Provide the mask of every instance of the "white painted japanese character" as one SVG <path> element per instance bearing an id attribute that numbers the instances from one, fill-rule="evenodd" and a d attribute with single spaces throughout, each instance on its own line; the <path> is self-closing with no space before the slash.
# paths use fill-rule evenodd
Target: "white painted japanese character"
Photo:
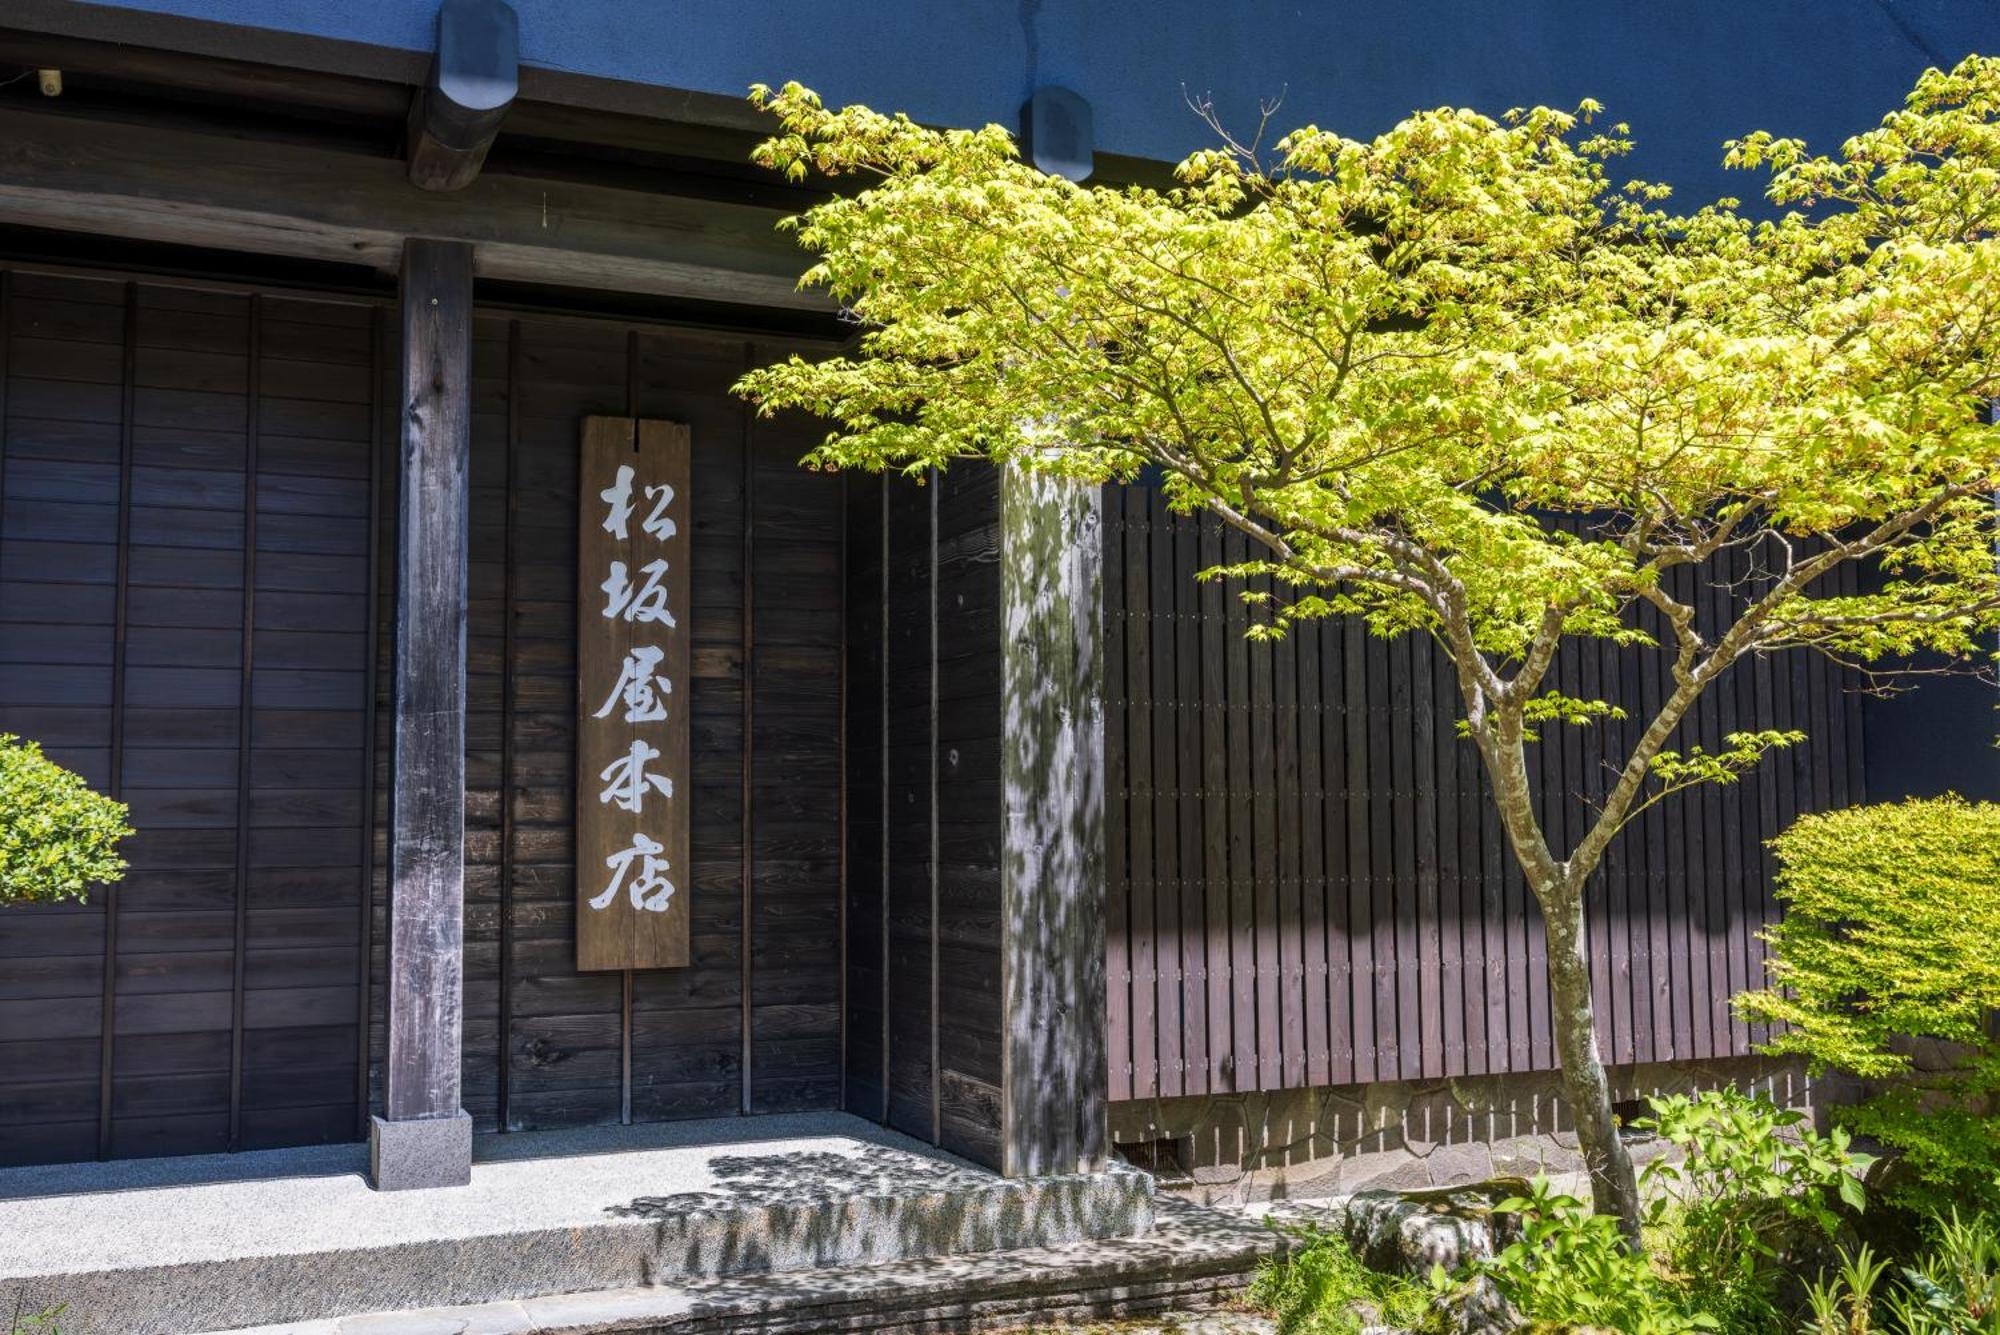
<path id="1" fill-rule="evenodd" d="M 600 498 L 611 507 L 602 523 L 602 529 L 622 541 L 628 537 L 628 520 L 634 508 L 632 498 L 633 468 L 628 465 L 622 465 L 618 468 L 613 486 L 600 492 Z"/>
<path id="2" fill-rule="evenodd" d="M 668 861 L 659 856 L 664 850 L 662 845 L 640 832 L 635 834 L 632 845 L 607 857 L 605 863 L 612 873 L 612 878 L 602 891 L 588 902 L 593 910 L 604 910 L 615 900 L 635 859 L 641 868 L 628 885 L 632 906 L 636 911 L 665 912 L 675 892 L 675 886 L 664 874 L 671 869 Z"/>
<path id="3" fill-rule="evenodd" d="M 623 721 L 629 723 L 661 722 L 668 719 L 666 696 L 672 695 L 673 685 L 670 679 L 655 673 L 664 656 L 663 649 L 650 646 L 634 646 L 625 659 L 618 682 L 593 717 L 600 719 L 607 717 L 622 702 L 625 707 Z"/>
<path id="4" fill-rule="evenodd" d="M 677 524 L 666 512 L 677 494 L 671 484 L 647 485 L 644 490 L 646 496 L 655 502 L 641 526 L 644 532 L 662 541 L 670 539 L 677 534 Z"/>
<path id="5" fill-rule="evenodd" d="M 646 771 L 645 764 L 660 757 L 661 751 L 635 738 L 628 753 L 607 765 L 597 776 L 608 784 L 600 793 L 600 803 L 615 805 L 629 812 L 640 813 L 648 787 L 656 790 L 668 799 L 673 797 L 672 777 Z"/>
<path id="6" fill-rule="evenodd" d="M 669 568 L 666 559 L 660 558 L 647 563 L 640 571 L 648 577 L 643 587 L 636 589 L 628 578 L 625 562 L 612 561 L 608 578 L 599 586 L 608 597 L 602 615 L 609 619 L 623 618 L 634 623 L 655 622 L 677 629 L 677 621 L 667 605 L 667 590 L 663 581 Z"/>

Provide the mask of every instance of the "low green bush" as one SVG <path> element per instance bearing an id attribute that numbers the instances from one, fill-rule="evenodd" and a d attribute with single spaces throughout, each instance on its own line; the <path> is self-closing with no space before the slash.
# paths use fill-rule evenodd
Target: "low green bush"
<path id="1" fill-rule="evenodd" d="M 1899 1201 L 1934 1214 L 1963 1201 L 2000 1210 L 2000 1039 L 1987 1025 L 2000 997 L 2000 805 L 1949 797 L 1846 809 L 1804 817 L 1772 842 L 1780 864 L 1778 887 L 1786 915 L 1767 933 L 1773 987 L 1737 998 L 1745 1017 L 1784 1026 L 1765 1047 L 1768 1052 L 1804 1056 L 1815 1073 L 1833 1069 L 1889 1083 L 1865 1104 L 1839 1113 L 1844 1123 L 1899 1153 Z M 1944 1068 L 1920 1071 L 1910 1058 L 1912 1039 L 1927 1039 Z"/>
<path id="2" fill-rule="evenodd" d="M 1641 1176 L 1648 1202 L 1645 1252 L 1632 1251 L 1615 1221 L 1541 1179 L 1494 1209 L 1518 1217 L 1518 1236 L 1493 1257 L 1452 1278 L 1436 1273 L 1429 1284 L 1375 1274 L 1336 1236 L 1306 1231 L 1289 1257 L 1262 1271 L 1252 1297 L 1276 1317 L 1280 1335 L 1352 1335 L 1376 1323 L 1425 1333 L 1453 1329 L 1453 1305 L 1483 1279 L 1513 1307 L 1528 1331 L 1679 1335 L 1701 1330 L 1736 1335 L 2000 1335 L 2000 1214 L 1932 1216 L 1920 1240 L 1888 1260 L 1854 1237 L 1868 1200 L 1860 1180 L 1870 1161 L 1840 1128 L 1821 1136 L 1798 1113 L 1732 1089 L 1650 1100 L 1653 1115 L 1640 1121 L 1677 1151 L 1650 1163 Z"/>
<path id="3" fill-rule="evenodd" d="M 1647 1253 L 1632 1252 L 1614 1221 L 1538 1179 L 1527 1196 L 1503 1201 L 1496 1209 L 1521 1217 L 1521 1237 L 1477 1268 L 1536 1330 L 1600 1329 L 1644 1335 L 1710 1330 L 1739 1335 L 1778 1335 L 1790 1329 L 1784 1286 L 1787 1269 L 1831 1255 L 1846 1211 L 1859 1211 L 1865 1200 L 1858 1176 L 1868 1159 L 1853 1152 L 1844 1131 L 1820 1137 L 1799 1114 L 1733 1090 L 1651 1099 L 1652 1116 L 1637 1123 L 1674 1145 L 1679 1155 L 1652 1160 L 1641 1176 L 1647 1192 Z"/>
<path id="4" fill-rule="evenodd" d="M 1860 1177 L 1871 1157 L 1853 1152 L 1847 1131 L 1837 1128 L 1824 1137 L 1807 1126 L 1804 1115 L 1730 1088 L 1651 1100 L 1652 1116 L 1636 1122 L 1673 1146 L 1680 1153 L 1650 1161 L 1640 1175 L 1648 1197 L 1649 1241 L 1678 1291 L 1684 1309 L 1709 1313 L 1726 1330 L 1754 1335 L 1784 1330 L 1783 1291 L 1785 1272 L 1829 1253 L 1843 1223 L 1842 1209 L 1860 1213 L 1866 1202 Z"/>
<path id="5" fill-rule="evenodd" d="M 1899 1266 L 1877 1256 L 1865 1245 L 1844 1257 L 1839 1269 L 1810 1286 L 1810 1317 L 1802 1328 L 1804 1335 L 1863 1335 L 1880 1330 L 1885 1335 L 2000 1335 L 2000 1218 L 1985 1214 L 1963 1217 L 1955 1210 L 1935 1224 L 1926 1248 L 1907 1264 Z"/>
<path id="6" fill-rule="evenodd" d="M 92 884 L 109 883 L 122 875 L 126 866 L 116 847 L 131 832 L 125 806 L 93 791 L 81 777 L 48 759 L 37 744 L 0 732 L 0 904 L 84 898 Z"/>
<path id="7" fill-rule="evenodd" d="M 1433 1291 L 1407 1277 L 1385 1275 L 1368 1269 L 1340 1236 L 1320 1230 L 1306 1229 L 1296 1232 L 1296 1244 L 1287 1256 L 1264 1265 L 1253 1286 L 1250 1300 L 1275 1316 L 1279 1335 L 1355 1335 L 1368 1325 L 1385 1325 L 1415 1332 L 1443 1332 L 1443 1315 L 1433 1306 Z"/>
<path id="8" fill-rule="evenodd" d="M 1555 1191 L 1546 1178 L 1533 1181 L 1528 1196 L 1502 1200 L 1496 1211 L 1520 1216 L 1520 1237 L 1474 1270 L 1491 1281 L 1535 1331 L 1606 1330 L 1632 1335 L 1675 1335 L 1687 1331 L 1724 1329 L 1712 1314 L 1689 1310 L 1673 1287 L 1647 1256 L 1628 1247 L 1615 1217 L 1596 1214 L 1580 1199 Z"/>

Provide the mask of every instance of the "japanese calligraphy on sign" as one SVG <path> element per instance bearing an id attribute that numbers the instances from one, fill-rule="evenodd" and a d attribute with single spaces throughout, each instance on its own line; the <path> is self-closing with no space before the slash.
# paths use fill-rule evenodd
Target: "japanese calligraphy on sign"
<path id="1" fill-rule="evenodd" d="M 688 762 L 690 440 L 687 426 L 670 422 L 592 417 L 584 421 L 579 488 L 577 784 L 577 966 L 580 970 L 679 967 L 689 962 Z"/>

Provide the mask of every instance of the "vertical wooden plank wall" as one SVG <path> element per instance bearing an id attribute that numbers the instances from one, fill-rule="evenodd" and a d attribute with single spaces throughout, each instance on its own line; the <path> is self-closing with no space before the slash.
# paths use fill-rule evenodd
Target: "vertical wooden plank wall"
<path id="1" fill-rule="evenodd" d="M 873 1120 L 886 1121 L 887 868 L 888 790 L 885 782 L 887 750 L 885 555 L 885 506 L 890 482 L 881 476 L 858 474 L 847 477 L 847 547 L 846 750 L 847 834 L 845 1033 L 843 1064 L 846 1110 Z"/>
<path id="2" fill-rule="evenodd" d="M 755 422 L 728 388 L 750 363 L 791 349 L 730 336 L 578 317 L 487 311 L 475 320 L 469 662 L 464 1106 L 481 1129 L 533 1129 L 841 1106 L 841 809 L 842 479 L 797 468 L 814 435 L 804 424 Z M 686 422 L 692 443 L 692 744 L 689 968 L 586 974 L 574 969 L 573 858 L 577 458 L 579 422 L 594 413 Z"/>
<path id="3" fill-rule="evenodd" d="M 749 1112 L 780 1112 L 838 1108 L 842 1093 L 842 802 L 843 547 L 844 489 L 840 477 L 803 469 L 798 461 L 825 433 L 819 422 L 790 417 L 751 425 L 753 473 L 750 579 L 755 592 L 751 631 L 754 713 L 748 754 L 753 758 L 749 951 L 751 963 Z M 791 350 L 762 346 L 743 352 L 762 361 Z"/>
<path id="4" fill-rule="evenodd" d="M 126 845 L 131 874 L 84 905 L 17 907 L 0 916 L 0 1163 L 222 1150 L 356 1138 L 360 1128 L 359 1029 L 368 778 L 366 731 L 378 308 L 237 289 L 0 272 L 0 728 L 43 742 L 52 756 L 129 804 L 139 833 Z"/>
<path id="5" fill-rule="evenodd" d="M 496 311 L 475 321 L 467 764 L 465 1106 L 484 1128 L 556 1126 L 841 1105 L 984 1156 L 998 1071 L 997 766 L 997 503 L 991 473 L 960 468 L 932 486 L 812 474 L 796 467 L 816 427 L 752 421 L 727 388 L 747 365 L 785 350 L 733 336 Z M 10 272 L 0 288 L 0 726 L 30 735 L 135 806 L 134 875 L 89 906 L 12 911 L 0 929 L 0 1143 L 25 1160 L 350 1138 L 380 1081 L 389 572 L 394 535 L 392 331 L 370 304 Z M 1453 684 L 1429 648 L 1322 624 L 1277 648 L 1248 644 L 1235 591 L 1191 576 L 1243 548 L 1211 521 L 1176 520 L 1142 487 L 1106 496 L 1109 1039 L 1114 1099 L 1542 1068 L 1550 1059 L 1539 923 L 1503 848 L 1480 770 L 1446 725 Z M 576 429 L 590 412 L 687 421 L 694 443 L 692 966 L 684 970 L 584 976 L 572 968 Z M 1591 891 L 1607 1054 L 1620 1063 L 1738 1053 L 1752 1041 L 1721 1004 L 1763 968 L 1753 929 L 1773 912 L 1764 841 L 1799 811 L 1861 798 L 1859 711 L 1825 664 L 1778 659 L 1741 669 L 1685 730 L 1708 745 L 1755 716 L 1815 737 L 1737 786 L 1647 812 Z M 1599 740 L 1584 731 L 1538 751 L 1545 801 L 1567 823 L 1601 781 Z M 1657 698 L 1657 657 L 1583 648 L 1557 665 L 1564 688 Z"/>
<path id="6" fill-rule="evenodd" d="M 1001 892 L 999 487 L 997 472 L 967 464 L 924 479 L 857 477 L 849 480 L 848 939 L 846 1074 L 850 1110 L 998 1167 L 1001 1156 Z"/>
<path id="7" fill-rule="evenodd" d="M 937 843 L 936 948 L 939 1144 L 983 1163 L 1000 1163 L 1002 1058 L 1001 891 L 1003 804 L 1000 785 L 1002 720 L 1000 476 L 996 468 L 954 467 L 937 477 L 937 556 L 935 592 L 937 637 L 936 782 Z"/>
<path id="8" fill-rule="evenodd" d="M 887 1041 L 888 1124 L 927 1140 L 937 1133 L 935 1045 L 935 711 L 935 487 L 900 483 L 890 485 L 886 499 L 885 672 L 887 821 Z"/>
<path id="9" fill-rule="evenodd" d="M 1457 693 L 1451 667 L 1427 640 L 1377 640 L 1353 622 L 1312 625 L 1276 644 L 1248 643 L 1239 583 L 1195 585 L 1193 571 L 1247 555 L 1242 540 L 1210 519 L 1171 516 L 1151 486 L 1107 488 L 1105 506 L 1108 848 L 1107 960 L 1112 1099 L 1136 1099 L 1550 1069 L 1553 1063 L 1542 924 L 1507 850 L 1478 757 L 1456 735 Z M 1595 990 L 1607 1060 L 1627 1064 L 1745 1055 L 1762 1036 L 1734 1020 L 1728 996 L 1762 980 L 1761 929 L 1775 914 L 1766 841 L 1799 813 L 1863 800 L 1858 707 L 1841 671 L 1817 656 L 1789 655 L 1744 664 L 1703 700 L 1675 743 L 1715 748 L 1729 731 L 1751 726 L 1805 729 L 1812 740 L 1729 788 L 1710 788 L 1652 808 L 1625 834 L 1588 893 Z M 1540 808 L 1559 843 L 1573 843 L 1608 771 L 1641 726 L 1641 709 L 1601 730 L 1552 728 L 1532 756 Z M 1551 685 L 1567 693 L 1655 703 L 1662 695 L 1660 655 L 1578 644 L 1560 653 Z M 1705 631 L 1726 613 L 1719 592 L 1699 603 Z"/>
<path id="10" fill-rule="evenodd" d="M 638 1121 L 727 1114 L 743 1110 L 746 1100 L 745 1035 L 754 977 L 745 976 L 746 868 L 755 827 L 745 783 L 753 715 L 751 573 L 745 550 L 745 533 L 755 495 L 754 434 L 746 412 L 727 392 L 749 354 L 739 338 L 622 331 L 615 366 L 625 374 L 624 400 L 633 414 L 688 422 L 693 446 L 693 725 L 691 965 L 685 970 L 639 973 L 633 977 L 630 1021 L 631 1117 Z M 587 324 L 569 321 L 571 337 L 583 337 Z"/>

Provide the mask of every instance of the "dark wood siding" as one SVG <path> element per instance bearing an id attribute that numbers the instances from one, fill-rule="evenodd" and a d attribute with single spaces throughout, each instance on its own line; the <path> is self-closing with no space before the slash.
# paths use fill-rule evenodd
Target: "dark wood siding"
<path id="1" fill-rule="evenodd" d="M 934 488 L 892 483 L 887 494 L 886 680 L 888 824 L 888 1124 L 925 1139 L 935 1136 L 934 851 L 934 628 L 932 600 L 935 586 Z"/>
<path id="2" fill-rule="evenodd" d="M 0 1159 L 23 1162 L 355 1138 L 380 1087 L 389 658 L 395 478 L 382 464 L 393 335 L 380 304 L 18 272 L 6 276 L 0 496 L 0 727 L 28 735 L 133 806 L 132 876 L 88 905 L 9 910 L 0 929 Z M 482 1129 L 552 1127 L 842 1105 L 844 481 L 796 466 L 818 431 L 808 422 L 754 422 L 728 388 L 749 364 L 792 351 L 779 343 L 604 320 L 488 312 L 476 320 L 470 570 L 464 1103 Z M 584 975 L 573 968 L 575 497 L 579 422 L 592 412 L 668 418 L 693 428 L 692 967 Z"/>
<path id="3" fill-rule="evenodd" d="M 841 695 L 843 671 L 843 487 L 839 478 L 801 468 L 798 461 L 825 433 L 818 423 L 757 421 L 748 439 L 754 466 L 750 566 L 754 608 L 750 654 L 753 693 L 750 892 L 750 1111 L 773 1112 L 839 1108 L 842 1095 L 841 1017 L 842 947 L 841 923 L 842 814 Z M 769 358 L 770 349 L 745 349 L 752 357 Z"/>
<path id="4" fill-rule="evenodd" d="M 886 855 L 888 792 L 885 785 L 886 737 L 884 561 L 886 529 L 883 522 L 888 481 L 869 474 L 848 477 L 847 601 L 848 605 L 846 714 L 847 876 L 844 1075 L 847 1111 L 879 1121 L 886 1121 L 887 860 Z"/>
<path id="5" fill-rule="evenodd" d="M 593 319 L 487 312 L 476 319 L 470 575 L 464 1102 L 481 1129 L 532 1129 L 840 1106 L 842 564 L 843 482 L 796 466 L 817 431 L 799 422 L 754 422 L 728 387 L 751 364 L 792 350 L 735 337 Z M 580 422 L 588 414 L 633 415 L 688 423 L 693 444 L 691 964 L 687 969 L 582 974 L 575 969 L 573 870 L 577 457 Z M 382 920 L 384 884 L 377 875 L 375 913 Z"/>
<path id="6" fill-rule="evenodd" d="M 1000 1163 L 1001 1009 L 1000 841 L 1002 837 L 999 518 L 998 474 L 968 464 L 924 480 L 857 478 L 850 487 L 849 788 L 849 957 L 847 1071 L 851 1109 L 986 1163 Z"/>
<path id="7" fill-rule="evenodd" d="M 0 918 L 0 1163 L 175 1153 L 350 1139 L 357 1135 L 366 858 L 372 477 L 378 474 L 376 309 L 365 304 L 13 271 L 4 275 L 4 447 L 0 465 L 0 729 L 30 737 L 132 808 L 131 875 L 81 906 L 13 908 Z"/>
<path id="8" fill-rule="evenodd" d="M 1002 699 L 999 475 L 993 468 L 968 466 L 948 470 L 937 479 L 936 624 L 937 628 L 936 795 L 938 831 L 936 912 L 939 1144 L 986 1164 L 1000 1163 L 1000 1089 L 1002 1080 L 1001 853 L 1003 806 L 1000 778 Z"/>
<path id="9" fill-rule="evenodd" d="M 1450 667 L 1428 640 L 1372 638 L 1355 621 L 1311 624 L 1278 643 L 1246 642 L 1241 582 L 1196 584 L 1195 570 L 1248 555 L 1243 539 L 1214 522 L 1168 514 L 1155 487 L 1106 490 L 1107 751 L 1109 758 L 1107 953 L 1112 1098 L 1129 1099 L 1550 1069 L 1553 1060 L 1542 922 L 1505 847 L 1481 765 L 1451 725 L 1460 713 Z M 1715 749 L 1731 730 L 1799 727 L 1811 738 L 1733 786 L 1702 789 L 1652 808 L 1624 835 L 1589 891 L 1590 938 L 1605 1057 L 1618 1064 L 1740 1056 L 1764 1035 L 1734 1020 L 1727 998 L 1763 978 L 1762 928 L 1775 914 L 1766 841 L 1800 812 L 1863 801 L 1859 699 L 1840 670 L 1819 656 L 1786 655 L 1743 664 L 1705 697 L 1674 743 Z M 1572 644 L 1560 654 L 1552 686 L 1572 694 L 1639 702 L 1632 718 L 1596 729 L 1552 728 L 1532 753 L 1540 808 L 1558 846 L 1573 845 L 1606 781 L 1608 757 L 1624 753 L 1662 689 L 1662 655 Z M 1699 605 L 1704 630 L 1725 616 L 1722 592 L 1707 592 Z M 1693 572 L 1679 572 L 1682 597 L 1695 596 Z"/>

